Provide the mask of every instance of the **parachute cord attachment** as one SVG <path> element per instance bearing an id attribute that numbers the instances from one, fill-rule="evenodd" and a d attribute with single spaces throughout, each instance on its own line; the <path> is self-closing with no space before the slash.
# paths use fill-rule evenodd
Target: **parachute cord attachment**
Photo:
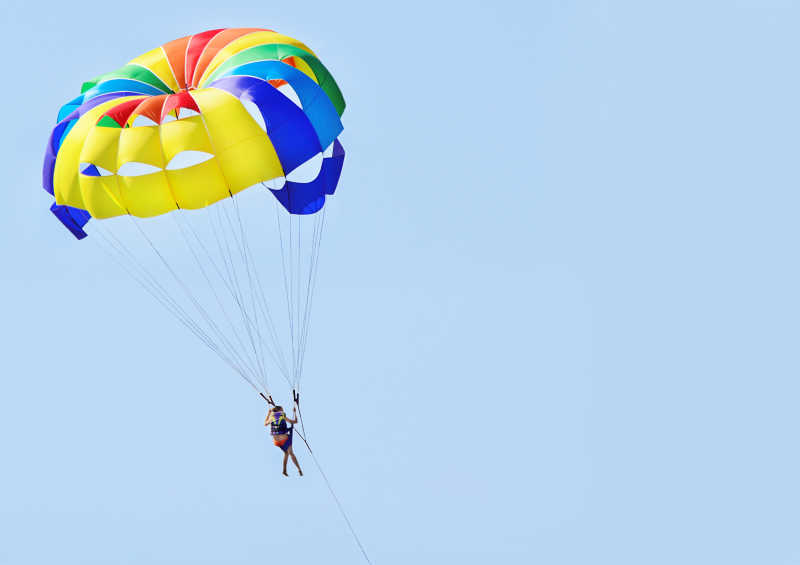
<path id="1" fill-rule="evenodd" d="M 303 421 L 302 414 L 300 407 L 300 393 L 293 389 L 292 392 L 293 399 L 295 406 L 296 406 L 300 424 L 304 436 L 306 434 Z M 303 438 L 304 443 L 306 438 Z M 308 446 L 307 441 L 306 444 Z M 310 452 L 310 446 L 309 449 Z"/>

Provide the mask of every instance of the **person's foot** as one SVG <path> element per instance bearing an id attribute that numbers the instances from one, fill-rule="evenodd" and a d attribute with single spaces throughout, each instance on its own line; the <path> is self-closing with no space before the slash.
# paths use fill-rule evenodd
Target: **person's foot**
<path id="1" fill-rule="evenodd" d="M 298 469 L 299 475 L 300 476 L 301 476 L 302 478 L 303 474 L 302 470 Z"/>
<path id="2" fill-rule="evenodd" d="M 286 471 L 285 469 L 282 473 L 283 475 L 288 477 L 289 476 L 287 472 Z"/>

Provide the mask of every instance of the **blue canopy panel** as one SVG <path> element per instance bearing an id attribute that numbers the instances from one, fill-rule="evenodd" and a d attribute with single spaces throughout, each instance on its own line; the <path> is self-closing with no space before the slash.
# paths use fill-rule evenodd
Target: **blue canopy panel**
<path id="1" fill-rule="evenodd" d="M 334 106 L 323 89 L 307 75 L 301 71 L 280 61 L 257 61 L 235 67 L 224 73 L 221 78 L 231 76 L 248 76 L 268 80 L 280 79 L 286 81 L 296 93 L 301 103 L 301 108 L 312 125 L 318 137 L 322 147 L 327 147 L 336 139 L 343 129 L 339 116 Z"/>
<path id="2" fill-rule="evenodd" d="M 64 205 L 60 205 L 53 203 L 50 210 L 75 237 L 79 240 L 85 238 L 88 234 L 82 229 L 91 217 L 88 211 Z"/>
<path id="3" fill-rule="evenodd" d="M 323 165 L 323 172 L 326 178 L 327 187 L 326 194 L 330 195 L 334 194 L 339 181 L 344 162 L 345 152 L 343 147 L 337 138 L 334 142 L 331 157 L 324 158 Z"/>
<path id="4" fill-rule="evenodd" d="M 304 215 L 316 213 L 324 206 L 326 195 L 334 194 L 343 166 L 345 152 L 342 145 L 337 139 L 334 144 L 331 156 L 323 159 L 320 172 L 316 179 L 308 183 L 303 183 L 287 181 L 284 187 L 277 190 L 269 189 L 287 211 L 293 214 Z"/>
<path id="5" fill-rule="evenodd" d="M 340 143 L 330 135 L 341 133 L 342 127 L 335 109 L 327 117 L 336 121 L 332 124 L 318 117 L 313 121 L 304 108 L 299 107 L 265 79 L 251 76 L 231 76 L 216 80 L 209 86 L 229 92 L 239 98 L 253 103 L 261 114 L 269 137 L 284 171 L 288 174 L 332 144 L 334 145 L 331 156 L 324 156 L 319 174 L 309 182 L 295 182 L 287 180 L 284 186 L 278 189 L 268 188 L 290 214 L 312 214 L 320 210 L 324 204 L 326 194 L 333 194 L 343 165 L 344 151 Z M 302 87 L 307 91 L 316 88 L 326 97 L 317 84 L 309 79 Z M 326 124 L 318 130 L 315 126 L 315 120 L 318 125 Z M 298 76 L 292 76 L 292 80 L 298 80 Z M 309 101 L 314 98 L 309 94 Z"/>

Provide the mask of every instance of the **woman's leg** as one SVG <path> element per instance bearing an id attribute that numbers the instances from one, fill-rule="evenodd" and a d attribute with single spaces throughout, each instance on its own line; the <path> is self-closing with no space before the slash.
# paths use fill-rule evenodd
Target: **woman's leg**
<path id="1" fill-rule="evenodd" d="M 288 450 L 284 452 L 283 465 L 283 475 L 288 476 L 287 469 L 287 461 L 288 461 L 290 446 L 289 450 Z"/>
<path id="2" fill-rule="evenodd" d="M 298 471 L 300 476 L 303 476 L 303 474 L 296 457 L 291 446 L 287 449 L 287 454 L 291 456 L 293 462 L 297 468 Z"/>

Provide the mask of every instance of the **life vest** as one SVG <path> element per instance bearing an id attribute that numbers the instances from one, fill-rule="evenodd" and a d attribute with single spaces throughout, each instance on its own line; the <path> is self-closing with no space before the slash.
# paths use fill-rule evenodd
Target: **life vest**
<path id="1" fill-rule="evenodd" d="M 273 417 L 270 422 L 270 431 L 272 436 L 287 434 L 288 432 L 288 426 L 284 414 L 280 412 L 280 416 L 276 419 Z"/>

